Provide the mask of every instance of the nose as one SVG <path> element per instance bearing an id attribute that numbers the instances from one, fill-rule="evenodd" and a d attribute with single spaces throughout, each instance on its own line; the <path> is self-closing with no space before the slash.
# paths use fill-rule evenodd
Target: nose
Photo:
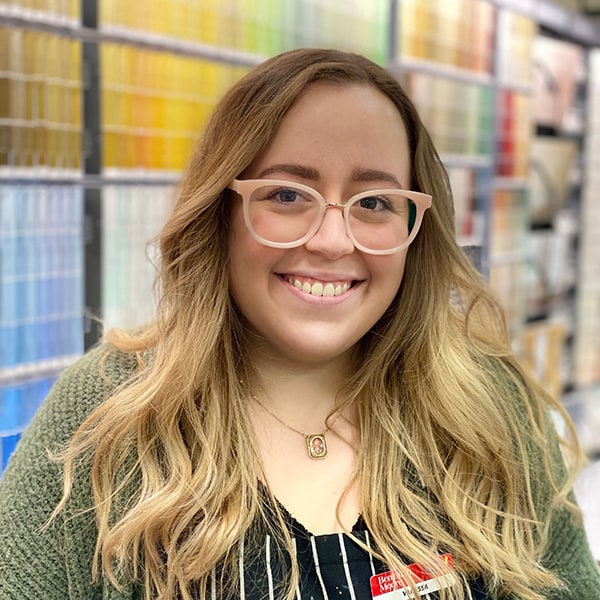
<path id="1" fill-rule="evenodd" d="M 334 203 L 326 203 L 326 211 L 323 220 L 319 228 L 312 238 L 304 244 L 305 248 L 311 252 L 323 255 L 330 259 L 334 260 L 354 251 L 354 244 L 348 236 L 346 230 L 343 213 L 344 204 Z"/>

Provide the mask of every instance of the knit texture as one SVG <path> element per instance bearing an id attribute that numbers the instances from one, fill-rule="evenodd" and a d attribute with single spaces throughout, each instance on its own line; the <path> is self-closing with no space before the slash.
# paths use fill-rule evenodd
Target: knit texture
<path id="1" fill-rule="evenodd" d="M 143 591 L 133 585 L 119 593 L 106 580 L 94 585 L 91 580 L 92 561 L 97 532 L 93 513 L 89 479 L 81 476 L 75 480 L 72 496 L 65 510 L 42 532 L 43 527 L 62 495 L 62 481 L 61 468 L 48 459 L 48 451 L 58 450 L 66 443 L 85 417 L 134 372 L 136 362 L 133 357 L 113 352 L 102 367 L 108 378 L 101 376 L 101 360 L 106 348 L 100 347 L 90 352 L 62 374 L 22 438 L 0 483 L 0 600 L 137 600 L 143 597 Z M 600 573 L 590 553 L 584 530 L 576 524 L 566 510 L 552 515 L 551 538 L 544 564 L 558 573 L 567 584 L 566 590 L 547 595 L 548 600 L 600 600 Z"/>

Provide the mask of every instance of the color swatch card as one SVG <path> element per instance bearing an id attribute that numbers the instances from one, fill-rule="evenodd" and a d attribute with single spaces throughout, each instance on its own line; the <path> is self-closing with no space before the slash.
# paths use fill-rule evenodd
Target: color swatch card
<path id="1" fill-rule="evenodd" d="M 138 172 L 146 176 L 165 174 L 178 175 L 185 166 L 192 149 L 217 101 L 230 86 L 245 73 L 248 69 L 199 59 L 141 49 L 126 45 L 104 44 L 101 49 L 101 126 L 103 138 L 103 173 L 108 175 Z"/>
<path id="2" fill-rule="evenodd" d="M 318 46 L 353 50 L 364 54 L 383 64 L 387 60 L 389 4 L 386 0 L 372 0 L 357 2 L 339 2 L 335 0 L 234 0 L 165 0 L 158 2 L 104 0 L 99 3 L 101 29 L 153 39 L 175 39 L 266 57 L 292 48 Z"/>
<path id="3" fill-rule="evenodd" d="M 78 41 L 52 34 L 15 28 L 0 27 L 0 141 L 0 173 L 24 174 L 32 176 L 73 175 L 80 173 L 82 148 L 81 85 L 81 45 Z"/>
<path id="4" fill-rule="evenodd" d="M 83 323 L 84 301 L 82 190 L 76 186 L 16 186 L 2 185 L 0 192 L 0 369 L 4 369 L 79 354 L 83 351 Z"/>
<path id="5" fill-rule="evenodd" d="M 109 185 L 103 190 L 102 259 L 103 323 L 105 332 L 114 327 L 132 328 L 141 325 L 153 316 L 156 304 L 155 284 L 158 252 L 154 239 L 166 220 L 172 206 L 174 190 L 170 187 L 156 185 L 124 186 Z"/>
<path id="6" fill-rule="evenodd" d="M 494 93 L 492 89 L 485 86 L 460 82 L 440 76 L 418 73 L 408 74 L 406 87 L 434 141 L 437 149 L 442 154 L 491 157 L 493 152 L 494 126 Z"/>
<path id="7" fill-rule="evenodd" d="M 56 372 L 83 353 L 84 280 L 83 265 L 83 195 L 80 187 L 73 185 L 5 185 L 0 185 L 0 474 L 23 431 L 44 399 L 55 377 L 43 373 Z"/>
<path id="8" fill-rule="evenodd" d="M 491 2 L 484 0 L 405 0 L 399 3 L 397 30 L 397 57 L 431 61 L 442 65 L 479 73 L 491 74 L 493 69 L 496 9 Z"/>

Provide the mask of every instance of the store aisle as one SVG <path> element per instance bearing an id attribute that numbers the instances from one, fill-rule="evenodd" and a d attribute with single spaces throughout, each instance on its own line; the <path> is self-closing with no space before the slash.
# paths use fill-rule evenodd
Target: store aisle
<path id="1" fill-rule="evenodd" d="M 595 459 L 600 459 L 600 386 L 592 387 L 571 392 L 565 395 L 562 400 L 576 426 L 582 447 L 587 454 Z"/>
<path id="2" fill-rule="evenodd" d="M 563 397 L 563 401 L 575 423 L 583 449 L 590 458 L 590 462 L 583 470 L 575 486 L 576 495 L 584 515 L 584 523 L 595 559 L 600 562 L 600 495 L 600 385 L 591 388 L 568 393 Z"/>
<path id="3" fill-rule="evenodd" d="M 600 503 L 598 500 L 600 493 L 600 461 L 593 462 L 584 469 L 577 482 L 575 488 L 577 498 L 584 515 L 584 523 L 588 536 L 592 552 L 597 561 L 600 562 Z"/>

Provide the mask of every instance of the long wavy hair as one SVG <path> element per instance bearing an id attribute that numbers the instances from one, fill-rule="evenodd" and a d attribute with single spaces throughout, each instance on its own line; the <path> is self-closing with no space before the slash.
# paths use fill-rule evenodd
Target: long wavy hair
<path id="1" fill-rule="evenodd" d="M 561 455 L 557 445 L 549 447 L 549 407 L 561 412 L 574 437 L 571 421 L 558 404 L 529 379 L 514 358 L 501 311 L 476 269 L 455 241 L 453 204 L 447 174 L 414 106 L 399 84 L 385 69 L 358 55 L 331 50 L 306 49 L 291 51 L 265 61 L 235 84 L 219 103 L 190 160 L 172 213 L 160 234 L 160 298 L 155 319 L 138 331 L 113 331 L 108 337 L 108 353 L 125 352 L 137 355 L 139 367 L 129 380 L 98 406 L 76 432 L 64 453 L 65 491 L 56 514 L 65 506 L 82 461 L 90 473 L 98 532 L 93 576 L 119 586 L 130 580 L 144 587 L 146 597 L 189 599 L 194 588 L 207 598 L 210 574 L 217 565 L 235 578 L 239 542 L 259 517 L 276 528 L 291 569 L 283 589 L 292 597 L 299 578 L 290 535 L 281 529 L 282 517 L 276 503 L 267 505 L 259 487 L 261 465 L 248 412 L 246 383 L 255 379 L 244 318 L 231 299 L 228 282 L 229 215 L 227 185 L 242 173 L 273 137 L 282 119 L 305 87 L 316 80 L 341 87 L 358 84 L 376 87 L 394 103 L 406 126 L 412 158 L 411 188 L 433 195 L 433 203 L 407 256 L 404 278 L 393 304 L 357 345 L 355 374 L 339 394 L 345 406 L 356 401 L 360 419 L 359 479 L 362 492 L 362 513 L 380 557 L 392 568 L 405 573 L 400 556 L 439 571 L 439 551 L 451 552 L 461 581 L 481 574 L 492 589 L 528 600 L 542 600 L 544 588 L 560 586 L 560 581 L 541 565 L 551 510 L 575 509 L 566 498 L 575 476 L 554 466 Z M 466 598 L 462 584 L 447 590 L 446 598 Z"/>

